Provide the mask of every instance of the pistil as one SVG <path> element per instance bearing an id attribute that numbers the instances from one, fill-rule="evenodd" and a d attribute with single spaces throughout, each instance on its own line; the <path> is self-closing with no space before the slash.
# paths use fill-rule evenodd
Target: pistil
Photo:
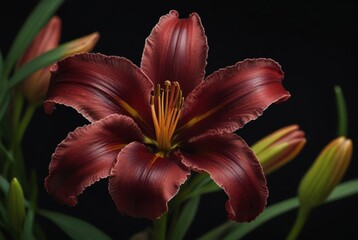
<path id="1" fill-rule="evenodd" d="M 171 82 L 167 80 L 164 84 L 164 89 L 160 88 L 159 84 L 156 86 L 152 94 L 150 101 L 152 116 L 154 126 L 156 135 L 156 143 L 158 150 L 166 153 L 171 150 L 172 144 L 171 140 L 176 128 L 184 101 L 184 98 L 178 82 Z"/>

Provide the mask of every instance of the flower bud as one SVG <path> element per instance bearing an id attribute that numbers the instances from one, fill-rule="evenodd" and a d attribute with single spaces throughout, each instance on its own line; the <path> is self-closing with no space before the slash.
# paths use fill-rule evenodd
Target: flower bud
<path id="1" fill-rule="evenodd" d="M 31 44 L 27 49 L 25 53 L 19 61 L 16 68 L 18 68 L 25 64 L 44 53 L 57 47 L 60 40 L 61 30 L 61 21 L 59 17 L 55 16 L 50 19 L 50 20 L 40 31 L 36 36 Z M 48 66 L 39 70 L 27 77 L 23 82 L 21 86 L 22 91 L 24 96 L 29 100 L 35 102 L 39 101 L 45 94 L 47 90 L 50 77 L 50 66 Z"/>
<path id="2" fill-rule="evenodd" d="M 92 50 L 96 44 L 99 38 L 99 34 L 98 32 L 94 32 L 94 33 L 89 34 L 80 38 L 75 39 L 66 43 L 65 42 L 66 46 L 64 53 L 64 56 L 69 56 L 78 53 L 84 52 L 88 52 Z"/>
<path id="3" fill-rule="evenodd" d="M 298 195 L 302 206 L 308 208 L 316 207 L 324 202 L 335 187 L 341 180 L 344 175 L 351 160 L 352 154 L 352 141 L 344 137 L 338 137 L 332 141 L 323 149 L 301 181 L 298 192 Z"/>
<path id="4" fill-rule="evenodd" d="M 18 178 L 13 178 L 10 184 L 8 193 L 7 198 L 7 208 L 8 212 L 9 222 L 11 226 L 15 231 L 15 232 L 20 233 L 22 229 L 25 216 L 25 202 L 22 188 L 20 184 L 17 179 Z"/>
<path id="5" fill-rule="evenodd" d="M 26 51 L 17 64 L 17 68 L 27 63 L 38 56 L 54 48 L 59 44 L 61 33 L 61 27 L 62 23 L 60 18 L 54 15 L 49 21 L 38 33 Z"/>
<path id="6" fill-rule="evenodd" d="M 43 28 L 37 35 L 34 40 L 18 63 L 18 68 L 33 59 L 57 47 L 59 43 L 61 32 L 61 20 L 55 15 Z M 35 103 L 40 102 L 45 95 L 47 91 L 51 75 L 50 71 L 52 64 L 39 70 L 27 77 L 22 83 L 21 88 L 23 94 L 28 101 Z M 64 49 L 61 56 L 62 58 L 76 53 L 92 51 L 99 38 L 99 32 L 95 32 L 85 36 L 68 42 L 64 44 Z"/>
<path id="7" fill-rule="evenodd" d="M 284 165 L 296 157 L 306 143 L 305 134 L 302 130 L 299 130 L 299 125 L 291 125 L 280 129 L 274 132 L 260 140 L 252 146 L 252 150 L 254 151 L 257 156 L 259 161 L 261 164 L 266 175 L 276 170 Z"/>

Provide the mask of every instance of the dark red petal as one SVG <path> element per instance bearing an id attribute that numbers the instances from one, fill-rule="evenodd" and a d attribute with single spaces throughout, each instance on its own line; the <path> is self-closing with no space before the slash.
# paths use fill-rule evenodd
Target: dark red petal
<path id="1" fill-rule="evenodd" d="M 153 153 L 144 145 L 138 142 L 134 142 L 125 147 L 118 155 L 117 162 L 111 172 L 111 176 L 109 180 L 109 188 L 110 192 L 119 212 L 134 217 L 153 219 L 159 218 L 164 213 L 168 210 L 167 202 L 174 197 L 178 191 L 181 184 L 185 182 L 189 174 L 189 170 L 180 162 L 179 155 L 175 154 L 169 157 L 163 157 Z"/>
<path id="2" fill-rule="evenodd" d="M 264 209 L 268 193 L 266 185 L 266 180 L 261 167 L 253 152 L 241 138 L 234 134 L 226 134 L 218 136 L 208 136 L 190 144 L 189 149 L 183 149 L 182 153 L 184 157 L 183 163 L 190 168 L 199 172 L 204 171 L 210 174 L 211 178 L 225 191 L 229 198 L 225 205 L 230 219 L 241 222 L 254 220 Z"/>
<path id="3" fill-rule="evenodd" d="M 186 96 L 204 79 L 206 62 L 208 51 L 207 41 L 200 18 L 196 13 L 192 13 L 189 18 L 179 19 L 179 13 L 173 10 L 161 17 L 158 23 L 153 29 L 146 42 L 142 58 L 141 68 L 156 85 L 158 83 L 163 85 L 165 80 L 176 81 L 180 83 L 184 96 Z"/>
<path id="4" fill-rule="evenodd" d="M 145 122 L 151 122 L 150 103 L 150 93 L 152 89 L 152 84 L 148 78 L 142 73 L 140 69 L 127 59 L 113 56 L 107 56 L 100 54 L 84 53 L 69 57 L 59 62 L 52 73 L 52 77 L 44 105 L 46 113 L 52 113 L 55 103 L 71 106 L 89 120 L 93 121 L 101 119 L 111 114 L 116 113 L 123 114 L 132 117 L 140 126 Z"/>
<path id="5" fill-rule="evenodd" d="M 184 103 L 184 108 L 178 126 L 178 131 L 177 141 L 183 140 L 201 135 L 219 134 L 223 133 L 234 132 L 248 122 L 255 119 L 262 114 L 265 109 L 271 104 L 277 102 L 286 100 L 290 95 L 282 85 L 283 73 L 280 66 L 272 60 L 268 59 L 247 59 L 232 66 L 216 71 L 211 75 L 199 86 L 190 94 Z"/>
<path id="6" fill-rule="evenodd" d="M 77 195 L 83 192 L 86 187 L 101 179 L 109 176 L 110 170 L 114 164 L 117 156 L 121 149 L 129 143 L 133 141 L 137 141 L 141 140 L 142 136 L 138 127 L 131 118 L 121 115 L 114 114 L 86 126 L 77 129 L 69 134 L 65 140 L 59 144 L 52 158 L 49 168 L 49 175 L 45 181 L 45 187 L 50 194 L 59 201 L 72 206 L 77 203 Z"/>

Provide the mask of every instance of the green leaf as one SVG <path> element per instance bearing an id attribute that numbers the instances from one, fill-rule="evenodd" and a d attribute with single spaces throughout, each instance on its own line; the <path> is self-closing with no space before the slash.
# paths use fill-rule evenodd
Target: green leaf
<path id="1" fill-rule="evenodd" d="M 235 239 L 239 239 L 241 238 L 259 226 L 271 219 L 283 213 L 298 207 L 299 203 L 299 202 L 298 198 L 294 197 L 296 198 L 291 198 L 283 201 L 279 203 L 266 208 L 264 212 L 255 220 L 251 223 L 243 223 L 241 224 L 237 223 L 233 223 L 233 225 L 230 232 L 225 236 L 224 240 Z"/>
<path id="2" fill-rule="evenodd" d="M 44 53 L 25 64 L 19 69 L 18 69 L 10 79 L 9 81 L 8 88 L 9 89 L 11 88 L 23 80 L 28 76 L 38 70 L 44 67 L 46 67 L 62 59 L 65 55 L 67 50 L 68 50 L 70 42 L 66 42 L 53 49 L 49 51 Z"/>
<path id="3" fill-rule="evenodd" d="M 183 239 L 193 220 L 197 211 L 198 206 L 200 201 L 200 196 L 197 196 L 190 199 L 189 199 L 183 208 L 180 215 L 179 216 L 177 223 L 174 229 L 173 234 L 171 239 L 175 240 L 179 240 Z"/>
<path id="4" fill-rule="evenodd" d="M 1 219 L 0 224 L 0 228 L 2 228 L 6 229 L 8 227 L 4 225 L 8 224 L 8 221 L 7 212 L 5 208 L 5 205 L 4 204 L 0 204 L 0 215 Z M 1 237 L 0 239 L 2 239 Z"/>
<path id="5" fill-rule="evenodd" d="M 38 191 L 36 175 L 36 171 L 32 170 L 31 172 L 31 176 L 30 185 L 31 186 L 30 199 L 28 203 L 27 202 L 28 209 L 26 217 L 24 224 L 23 235 L 23 239 L 35 240 L 34 233 L 33 235 L 34 224 L 35 208 L 36 210 L 37 197 Z"/>
<path id="6" fill-rule="evenodd" d="M 5 195 L 8 193 L 9 189 L 9 183 L 4 177 L 0 175 L 0 187 Z"/>
<path id="7" fill-rule="evenodd" d="M 7 79 L 4 77 L 3 76 L 3 58 L 1 50 L 0 52 L 0 121 L 2 118 L 2 116 L 5 111 L 7 108 L 7 104 L 8 103 L 4 102 L 4 106 L 3 107 L 3 102 L 6 95 L 8 95 L 10 94 L 6 91 L 7 87 L 6 88 L 7 83 Z"/>
<path id="8" fill-rule="evenodd" d="M 112 239 L 103 232 L 94 226 L 87 222 L 77 218 L 71 216 L 48 210 L 38 209 L 38 214 L 49 219 L 66 233 L 71 239 L 76 240 L 98 240 L 96 239 L 105 240 L 110 240 Z"/>
<path id="9" fill-rule="evenodd" d="M 337 111 L 337 117 L 338 115 L 337 122 L 338 120 L 337 132 L 338 136 L 347 136 L 348 131 L 348 127 L 347 110 L 344 95 L 340 87 L 341 86 L 335 86 L 334 90 L 335 90 L 336 99 Z"/>
<path id="10" fill-rule="evenodd" d="M 271 219 L 296 208 L 299 206 L 299 201 L 297 197 L 294 197 L 275 204 L 266 208 L 264 212 L 260 215 L 253 221 L 249 223 L 237 223 L 229 221 L 221 225 L 205 234 L 197 240 L 215 240 L 220 236 L 220 239 L 229 240 L 235 240 L 239 239 L 243 237 L 264 223 Z M 358 179 L 353 179 L 340 184 L 333 191 L 328 198 L 325 203 L 328 203 L 334 201 L 357 194 L 358 194 Z M 221 236 L 225 236 L 224 238 Z"/>
<path id="11" fill-rule="evenodd" d="M 196 240 L 213 240 L 222 239 L 225 234 L 229 231 L 229 229 L 233 228 L 235 225 L 236 224 L 230 221 L 228 221 L 224 223 L 208 232 Z"/>
<path id="12" fill-rule="evenodd" d="M 2 99 L 0 95 L 0 121 L 2 120 L 5 115 L 6 112 L 10 102 L 11 97 L 10 99 L 10 97 L 9 90 L 8 92 L 4 94 L 3 98 Z M 1 88 L 0 91 L 2 91 Z"/>
<path id="13" fill-rule="evenodd" d="M 23 239 L 29 240 L 33 240 L 35 239 L 33 235 L 33 231 L 34 217 L 34 213 L 33 209 L 29 208 L 29 209 L 26 216 L 24 224 L 23 233 Z"/>
<path id="14" fill-rule="evenodd" d="M 3 235 L 1 231 L 0 232 L 0 239 L 6 239 L 4 235 Z"/>
<path id="15" fill-rule="evenodd" d="M 205 194 L 215 192 L 222 190 L 211 178 L 208 179 L 211 180 L 205 183 L 201 186 L 190 193 L 187 197 L 188 198 L 190 198 L 202 195 L 203 194 Z"/>
<path id="16" fill-rule="evenodd" d="M 3 76 L 7 77 L 16 62 L 21 57 L 32 41 L 36 35 L 49 19 L 54 14 L 64 1 L 65 0 L 41 0 L 31 13 L 26 20 L 21 28 L 12 44 L 5 62 L 4 67 L 4 72 Z"/>
<path id="17" fill-rule="evenodd" d="M 3 56 L 1 50 L 0 52 L 0 86 L 3 87 L 3 85 L 5 81 L 6 80 L 2 77 L 3 75 Z"/>
<path id="18" fill-rule="evenodd" d="M 217 184 L 212 180 L 208 174 L 200 173 L 199 173 L 192 178 L 187 186 L 183 191 L 179 192 L 178 200 L 177 203 L 180 203 L 189 199 L 193 197 L 199 196 L 203 194 L 208 193 L 215 192 L 221 190 L 221 188 L 217 186 Z"/>

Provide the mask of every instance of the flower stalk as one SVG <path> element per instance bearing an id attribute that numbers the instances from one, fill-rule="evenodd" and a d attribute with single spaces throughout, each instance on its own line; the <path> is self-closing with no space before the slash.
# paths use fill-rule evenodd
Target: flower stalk
<path id="1" fill-rule="evenodd" d="M 153 225 L 152 238 L 150 239 L 160 240 L 164 240 L 166 239 L 167 223 L 167 213 L 165 213 L 159 218 L 155 220 L 153 220 Z"/>
<path id="2" fill-rule="evenodd" d="M 323 204 L 333 190 L 343 177 L 350 163 L 352 155 L 352 141 L 344 137 L 338 137 L 330 142 L 321 152 L 301 181 L 298 190 L 298 195 L 300 202 L 300 206 L 296 221 L 288 236 L 288 240 L 292 240 L 296 239 L 304 225 L 311 210 L 319 205 Z"/>
<path id="3" fill-rule="evenodd" d="M 336 85 L 334 88 L 336 98 L 337 112 L 337 135 L 340 136 L 347 136 L 348 130 L 348 123 L 347 110 L 344 95 L 342 90 L 340 86 Z"/>

